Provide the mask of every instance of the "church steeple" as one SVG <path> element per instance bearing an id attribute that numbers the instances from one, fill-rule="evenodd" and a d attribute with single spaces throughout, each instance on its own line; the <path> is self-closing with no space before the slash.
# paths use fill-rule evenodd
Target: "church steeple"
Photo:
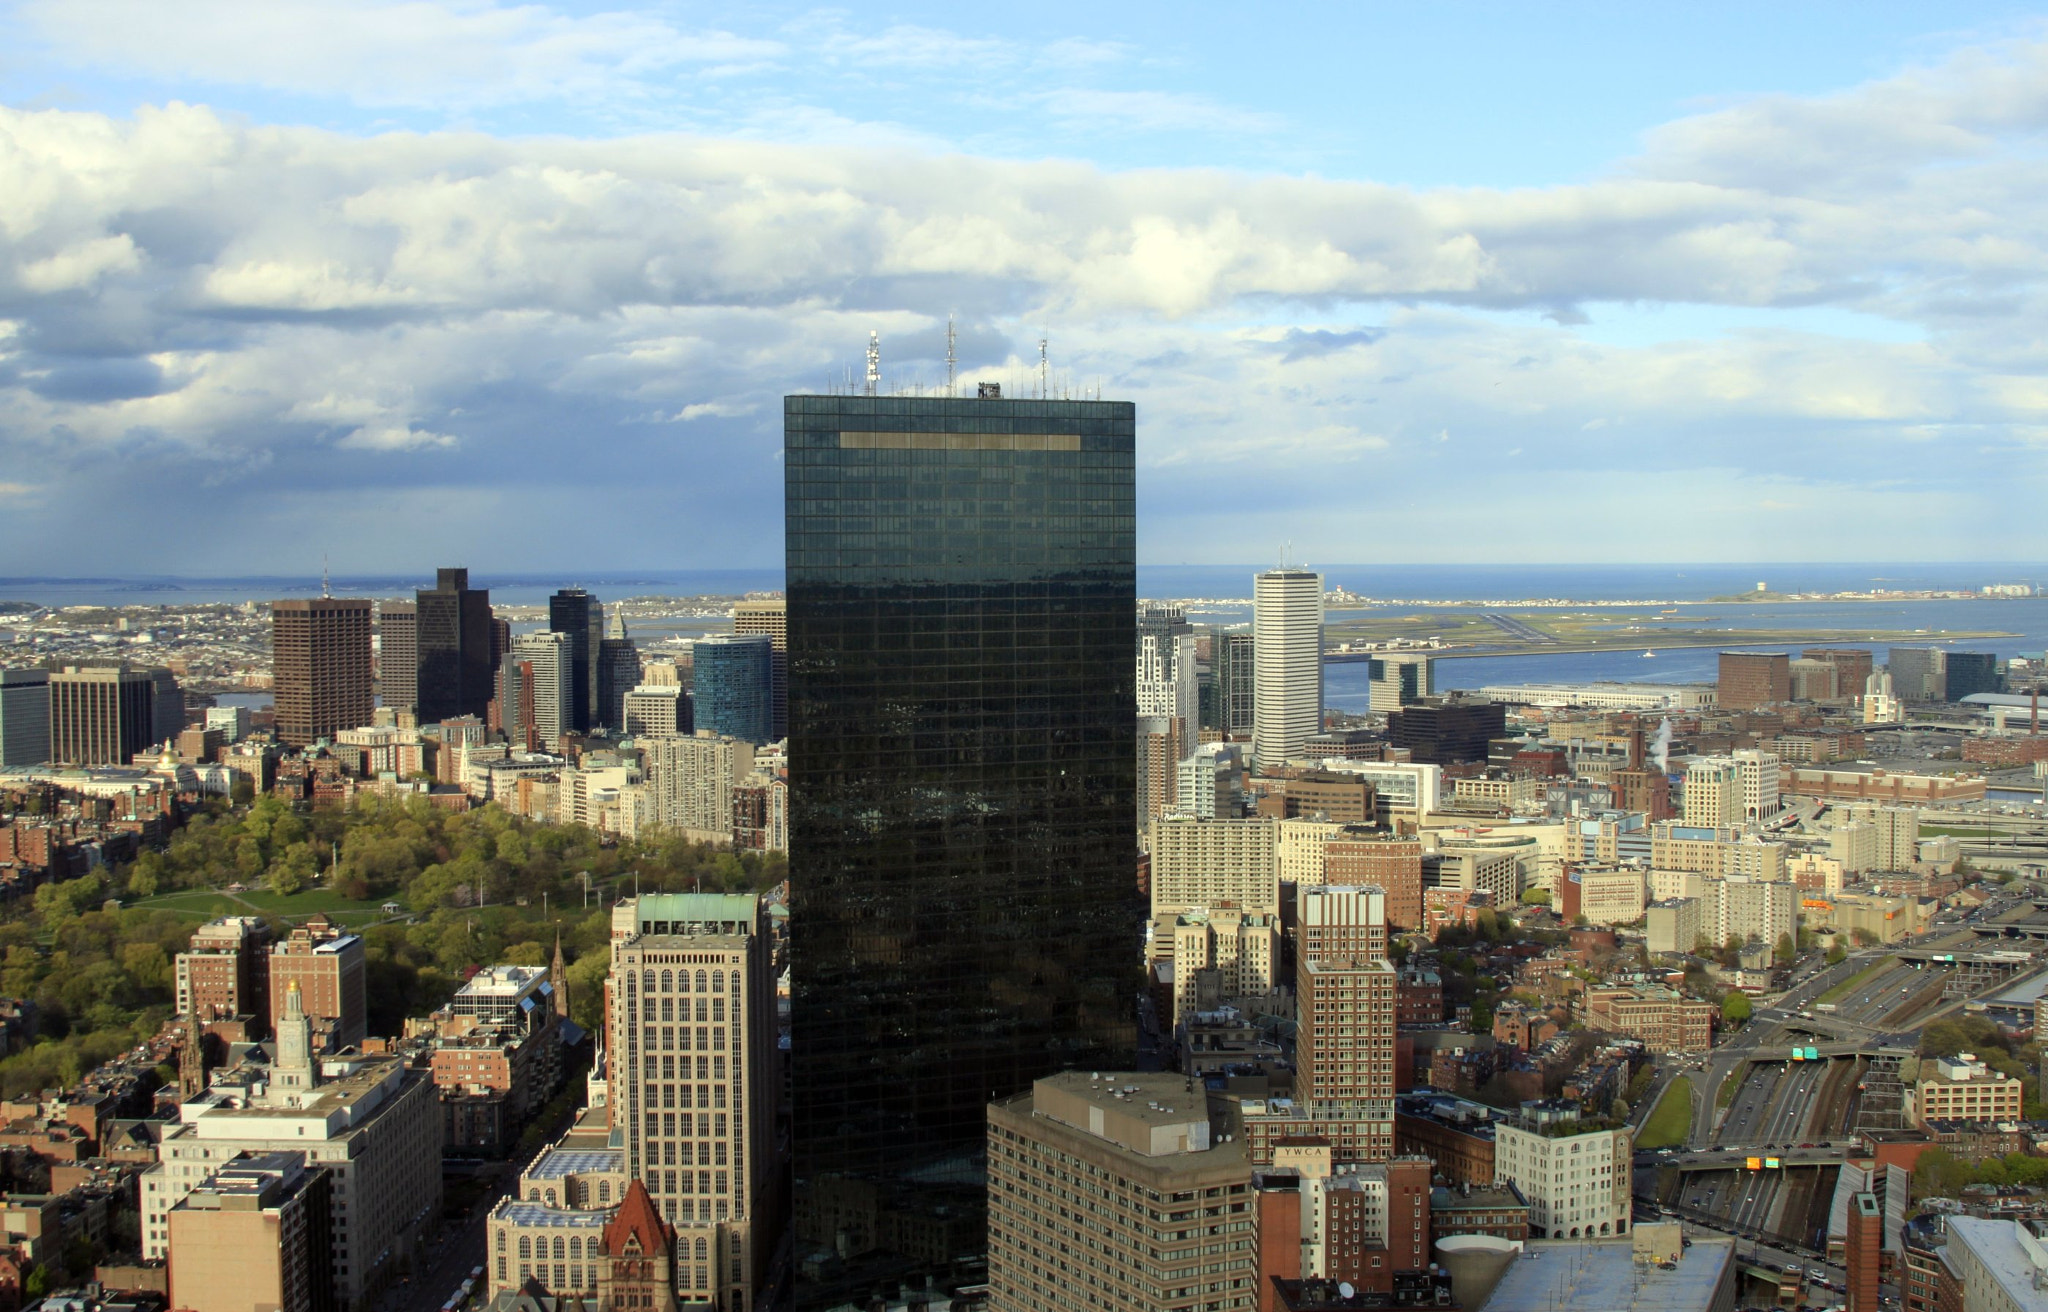
<path id="1" fill-rule="evenodd" d="M 188 1101 L 206 1090 L 205 1062 L 203 1044 L 204 1034 L 196 1007 L 186 1015 L 185 1038 L 180 1054 L 179 1067 L 180 1095 Z"/>
<path id="2" fill-rule="evenodd" d="M 563 953 L 560 933 L 558 928 L 550 974 L 550 981 L 553 992 L 554 1010 L 559 1018 L 567 1019 L 569 1015 L 569 1004 L 565 957 Z"/>

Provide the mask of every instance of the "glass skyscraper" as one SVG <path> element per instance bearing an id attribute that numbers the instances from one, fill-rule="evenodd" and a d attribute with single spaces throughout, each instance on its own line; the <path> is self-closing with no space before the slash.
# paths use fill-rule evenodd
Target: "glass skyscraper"
<path id="1" fill-rule="evenodd" d="M 765 635 L 719 635 L 700 640 L 693 648 L 692 694 L 696 727 L 759 745 L 772 742 L 773 702 L 773 640 Z"/>
<path id="2" fill-rule="evenodd" d="M 857 1219 L 878 1211 L 915 1221 L 938 1251 L 979 1251 L 987 1104 L 1061 1068 L 1122 1069 L 1133 1059 L 1141 906 L 1135 885 L 1135 731 L 1134 408 L 1130 403 L 860 396 L 791 396 L 785 400 L 794 1140 L 799 1238 L 811 1245 L 854 1234 L 852 1271 L 886 1268 L 886 1227 Z M 829 1301 L 829 1288 L 798 1303 Z"/>

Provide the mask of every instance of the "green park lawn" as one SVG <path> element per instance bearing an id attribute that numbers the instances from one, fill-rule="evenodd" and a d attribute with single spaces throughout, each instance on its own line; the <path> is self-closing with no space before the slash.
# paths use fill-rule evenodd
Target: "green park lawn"
<path id="1" fill-rule="evenodd" d="M 1654 1110 L 1646 1120 L 1636 1142 L 1637 1148 L 1652 1149 L 1683 1146 L 1688 1138 L 1692 1117 L 1692 1086 L 1688 1077 L 1678 1076 L 1668 1085 Z"/>

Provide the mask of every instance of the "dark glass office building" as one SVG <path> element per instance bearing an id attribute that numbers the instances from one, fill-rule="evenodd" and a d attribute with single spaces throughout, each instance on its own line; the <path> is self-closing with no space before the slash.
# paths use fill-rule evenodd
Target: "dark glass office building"
<path id="1" fill-rule="evenodd" d="M 855 1248 L 887 1249 L 886 1230 L 919 1231 L 940 1251 L 979 1251 L 986 1105 L 1062 1068 L 1121 1069 L 1133 1060 L 1141 905 L 1135 890 L 1135 736 L 1134 407 L 1128 403 L 795 395 L 785 399 L 794 1127 L 797 1229 L 805 1244 L 830 1243 L 853 1228 Z M 849 1273 L 886 1269 L 888 1254 L 871 1252 L 846 1263 Z M 812 1289 L 800 1307 L 847 1292 Z"/>
<path id="2" fill-rule="evenodd" d="M 496 656 L 493 619 L 488 590 L 469 588 L 467 568 L 439 568 L 436 586 L 415 593 L 416 698 L 419 723 L 429 724 L 464 715 L 485 716 L 495 691 Z"/>
<path id="3" fill-rule="evenodd" d="M 568 635 L 571 655 L 572 706 L 565 720 L 568 727 L 579 733 L 588 732 L 597 721 L 598 695 L 598 669 L 596 659 L 602 638 L 603 609 L 601 604 L 579 586 L 559 590 L 549 597 L 549 630 Z"/>

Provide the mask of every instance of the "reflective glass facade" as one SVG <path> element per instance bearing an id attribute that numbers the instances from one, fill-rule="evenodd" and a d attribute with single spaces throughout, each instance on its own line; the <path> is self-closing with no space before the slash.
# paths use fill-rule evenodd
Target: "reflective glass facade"
<path id="1" fill-rule="evenodd" d="M 722 635 L 699 641 L 693 649 L 693 701 L 696 727 L 758 745 L 772 742 L 772 686 L 773 655 L 771 639 L 764 635 Z"/>
<path id="2" fill-rule="evenodd" d="M 849 1177 L 891 1190 L 951 1185 L 978 1202 L 987 1105 L 1060 1068 L 1122 1069 L 1133 1057 L 1141 916 L 1134 879 L 1134 407 L 1128 403 L 795 395 L 785 400 L 794 1124 L 799 1231 L 830 1223 L 819 1192 L 845 1199 Z"/>

